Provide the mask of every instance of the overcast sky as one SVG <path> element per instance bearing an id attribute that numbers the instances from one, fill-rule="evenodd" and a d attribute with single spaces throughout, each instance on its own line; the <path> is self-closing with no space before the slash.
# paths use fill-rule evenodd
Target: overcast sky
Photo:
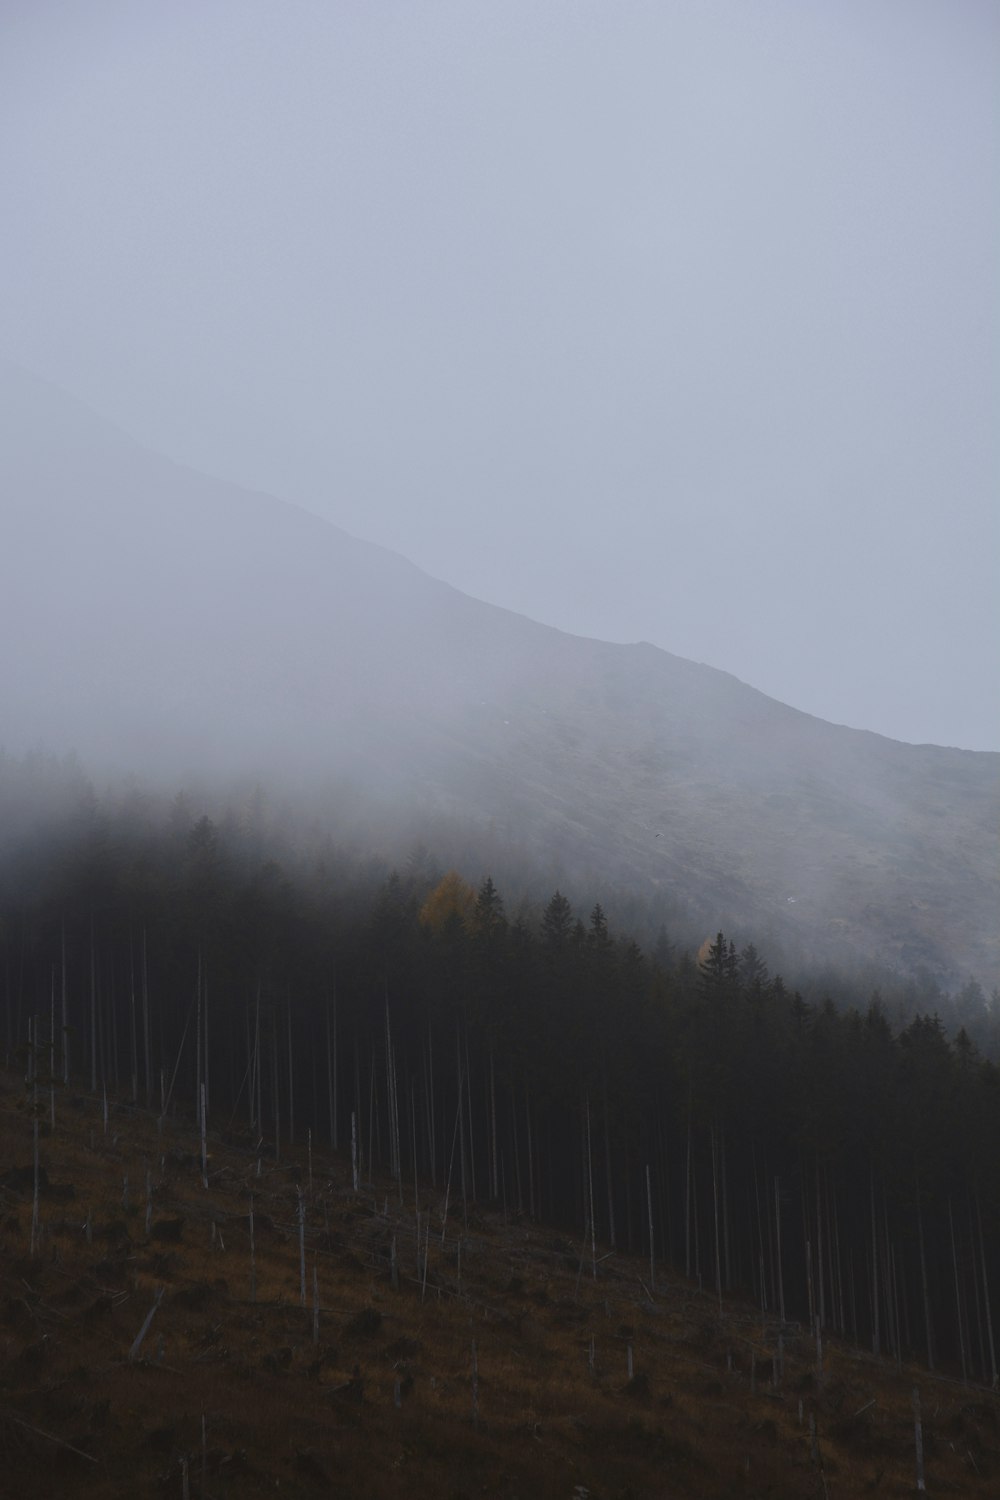
<path id="1" fill-rule="evenodd" d="M 314 0 L 0 0 L 0 335 L 4 354 L 55 381 L 171 456 L 299 502 L 469 592 L 577 633 L 653 643 L 726 669 L 778 698 L 823 717 L 910 740 L 1000 749 L 1000 8 L 991 0 L 696 0 L 458 3 Z"/>

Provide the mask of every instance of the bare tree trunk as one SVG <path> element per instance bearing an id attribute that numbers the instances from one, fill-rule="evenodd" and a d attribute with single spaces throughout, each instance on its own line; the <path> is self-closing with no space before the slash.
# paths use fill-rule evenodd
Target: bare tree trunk
<path id="1" fill-rule="evenodd" d="M 36 1112 L 33 1121 L 33 1197 L 30 1242 L 30 1255 L 33 1259 L 38 1248 L 39 1234 L 39 1199 L 40 1177 L 39 1138 L 39 1124 Z"/>
<path id="2" fill-rule="evenodd" d="M 275 1162 L 280 1162 L 280 1101 L 277 1009 L 276 1003 L 272 1014 L 272 1045 L 273 1049 L 272 1066 L 275 1149 Z"/>
<path id="3" fill-rule="evenodd" d="M 445 1199 L 442 1217 L 442 1230 L 441 1243 L 443 1248 L 445 1244 L 446 1227 L 450 1198 L 450 1194 L 456 1147 L 461 1127 L 461 1097 L 459 1093 L 451 1151 L 447 1169 L 445 1189 Z"/>
<path id="4" fill-rule="evenodd" d="M 780 1191 L 780 1185 L 777 1175 L 774 1180 L 774 1192 L 776 1236 L 777 1278 L 778 1285 L 779 1311 L 781 1326 L 785 1325 L 785 1307 L 781 1253 Z"/>
<path id="5" fill-rule="evenodd" d="M 514 1164 L 517 1214 L 523 1214 L 524 1208 L 520 1151 L 517 1124 L 517 1115 L 516 1102 L 512 1093 L 509 1099 Z"/>
<path id="6" fill-rule="evenodd" d="M 885 1270 L 886 1314 L 886 1332 L 891 1350 L 894 1342 L 897 1362 L 901 1361 L 901 1340 L 899 1322 L 899 1314 L 893 1248 L 889 1233 L 885 1188 L 883 1179 L 883 1226 L 884 1230 L 883 1253 L 883 1263 Z"/>
<path id="7" fill-rule="evenodd" d="M 202 961 L 201 952 L 199 948 L 196 987 L 196 1054 L 195 1097 L 196 1115 L 201 1131 L 202 1119 L 202 1094 L 201 1090 L 202 1074 Z"/>
<path id="8" fill-rule="evenodd" d="M 473 1202 L 477 1201 L 475 1166 L 475 1153 L 471 1082 L 471 1068 L 469 1059 L 468 1036 L 467 1031 L 464 1040 L 466 1087 L 466 1099 L 468 1118 L 469 1163 L 471 1194 Z"/>
<path id="9" fill-rule="evenodd" d="M 375 1085 L 375 1059 L 373 1046 L 372 1050 L 369 1087 L 369 1124 L 368 1147 L 368 1185 L 371 1186 L 372 1182 L 373 1164 L 376 1148 Z"/>
<path id="10" fill-rule="evenodd" d="M 490 1053 L 490 1094 L 491 1128 L 492 1198 L 495 1203 L 499 1197 L 499 1185 L 497 1139 L 495 1083 L 494 1052 L 491 1042 Z M 588 1103 L 588 1129 L 589 1127 L 589 1101 Z"/>
<path id="11" fill-rule="evenodd" d="M 436 1173 L 437 1169 L 435 1107 L 436 1105 L 433 1072 L 433 1040 L 430 1024 L 428 1024 L 426 1106 L 429 1156 L 432 1187 L 436 1187 Z"/>
<path id="12" fill-rule="evenodd" d="M 714 1216 L 715 1240 L 715 1284 L 718 1297 L 720 1317 L 723 1309 L 722 1298 L 722 1284 L 720 1254 L 719 1206 L 718 1185 L 718 1172 L 717 1149 L 715 1128 L 713 1124 L 711 1132 L 713 1204 Z"/>
<path id="13" fill-rule="evenodd" d="M 985 1313 L 990 1363 L 991 1385 L 994 1390 L 998 1388 L 998 1373 L 992 1319 L 982 1223 L 978 1193 L 976 1199 L 976 1209 L 979 1245 L 979 1256 L 982 1273 Z"/>
<path id="14" fill-rule="evenodd" d="M 817 1286 L 817 1310 L 822 1326 L 826 1327 L 826 1313 L 824 1287 L 823 1256 L 823 1226 L 821 1177 L 818 1151 L 815 1157 L 816 1228 L 817 1253 L 816 1258 Z"/>
<path id="15" fill-rule="evenodd" d="M 391 1036 L 388 997 L 386 992 L 385 1007 L 386 1056 L 387 1106 L 390 1154 L 390 1171 L 394 1181 L 399 1182 L 401 1191 L 401 1164 L 399 1155 L 398 1103 Z"/>
<path id="16" fill-rule="evenodd" d="M 872 1353 L 879 1357 L 881 1350 L 879 1308 L 879 1287 L 878 1242 L 873 1169 L 870 1169 L 870 1191 L 872 1254 L 871 1277 L 872 1325 Z"/>
<path id="17" fill-rule="evenodd" d="M 288 1137 L 290 1145 L 294 1143 L 294 1074 L 293 1061 L 294 1055 L 293 1046 L 291 1004 L 290 997 L 287 1004 L 287 1032 L 288 1054 L 288 1112 L 289 1132 Z"/>
<path id="18" fill-rule="evenodd" d="M 149 1003 L 146 929 L 143 926 L 142 943 L 142 986 L 145 1079 L 147 1108 L 152 1106 L 152 1082 Z"/>
<path id="19" fill-rule="evenodd" d="M 458 1110 L 461 1181 L 463 1205 L 463 1223 L 466 1231 L 468 1227 L 466 1176 L 465 1129 L 464 1120 L 462 1112 L 463 1094 L 463 1078 L 461 1053 L 459 1049 L 458 1064 Z"/>
<path id="20" fill-rule="evenodd" d="M 685 1183 L 685 1272 L 687 1279 L 691 1278 L 692 1271 L 691 1248 L 692 1161 L 692 1136 L 691 1101 L 689 1092 L 689 1099 L 687 1129 L 686 1164 Z"/>
<path id="21" fill-rule="evenodd" d="M 50 1115 L 50 1129 L 54 1135 L 55 1129 L 55 995 L 55 970 L 53 965 L 51 972 L 50 1005 L 49 1073 Z"/>
<path id="22" fill-rule="evenodd" d="M 606 1076 L 605 1074 L 604 1087 L 604 1134 L 605 1162 L 609 1223 L 609 1242 L 613 1250 L 617 1248 L 614 1206 L 613 1176 L 609 1128 L 609 1109 Z"/>
<path id="23" fill-rule="evenodd" d="M 916 1183 L 917 1200 L 918 1232 L 923 1308 L 924 1316 L 928 1371 L 934 1371 L 934 1361 L 931 1316 L 922 1213 L 919 1182 Z"/>
<path id="24" fill-rule="evenodd" d="M 70 1064 L 67 985 L 65 931 L 65 924 L 63 923 L 61 933 L 61 985 L 62 1017 L 62 1052 L 63 1080 L 64 1086 L 68 1086 Z"/>
<path id="25" fill-rule="evenodd" d="M 203 1023 L 204 1027 L 203 1044 L 203 1068 L 204 1104 L 206 1120 L 210 1102 L 209 1034 L 209 1004 L 207 978 L 207 974 L 203 981 Z"/>
<path id="26" fill-rule="evenodd" d="M 297 1187 L 298 1209 L 298 1231 L 300 1255 L 300 1302 L 302 1307 L 306 1307 L 306 1276 L 305 1253 L 305 1204 L 301 1187 Z"/>
<path id="27" fill-rule="evenodd" d="M 831 1183 L 830 1191 L 831 1198 L 837 1295 L 839 1303 L 839 1315 L 838 1330 L 842 1337 L 846 1334 L 846 1314 L 842 1270 L 841 1246 L 839 1228 L 839 1208 L 836 1196 Z"/>
<path id="28" fill-rule="evenodd" d="M 329 1129 L 331 1146 L 333 1150 L 337 1150 L 337 1137 L 334 1070 L 333 1059 L 335 1055 L 335 1042 L 333 1046 L 333 1057 L 331 1046 L 331 1029 L 330 1006 L 328 1000 L 326 1010 L 326 1044 L 328 1087 Z M 336 996 L 334 1002 L 334 1015 L 335 1017 Z M 337 1023 L 334 1018 L 334 1030 Z"/>
<path id="29" fill-rule="evenodd" d="M 756 1214 L 758 1246 L 758 1256 L 760 1283 L 760 1296 L 762 1315 L 766 1312 L 767 1304 L 765 1259 L 765 1251 L 757 1163 L 755 1143 L 752 1147 L 753 1178 L 754 1186 L 754 1199 Z"/>
<path id="30" fill-rule="evenodd" d="M 727 1291 L 732 1287 L 731 1269 L 728 1200 L 728 1182 L 726 1164 L 725 1133 L 724 1124 L 719 1125 L 719 1161 L 722 1197 L 723 1248 L 724 1286 Z"/>
<path id="31" fill-rule="evenodd" d="M 593 1279 L 596 1280 L 596 1236 L 594 1206 L 593 1175 L 591 1133 L 590 1101 L 588 1096 L 586 1103 L 586 1129 L 589 1211 L 592 1257 L 592 1269 Z"/>
<path id="32" fill-rule="evenodd" d="M 650 1262 L 650 1293 L 655 1293 L 656 1288 L 655 1275 L 654 1235 L 650 1164 L 646 1163 L 646 1183 Z"/>
<path id="33" fill-rule="evenodd" d="M 90 980 L 91 1002 L 91 1092 L 96 1094 L 97 1076 L 97 1023 L 96 1012 L 97 1008 L 96 989 L 96 964 L 94 930 L 93 916 L 92 915 L 90 930 Z"/>
<path id="34" fill-rule="evenodd" d="M 914 1386 L 912 1398 L 913 1402 L 915 1434 L 916 1474 L 916 1487 L 918 1492 L 925 1492 L 925 1487 L 923 1442 L 920 1397 L 918 1388 Z"/>
<path id="35" fill-rule="evenodd" d="M 154 1301 L 129 1351 L 128 1360 L 133 1363 L 137 1358 L 143 1342 L 164 1294 L 164 1288 L 160 1287 L 157 1292 Z"/>
<path id="36" fill-rule="evenodd" d="M 536 1204 L 534 1178 L 534 1163 L 530 1108 L 530 1101 L 526 1088 L 525 1094 L 526 1129 L 527 1133 L 527 1149 L 529 1192 L 529 1214 L 533 1220 L 536 1216 Z"/>
<path id="37" fill-rule="evenodd" d="M 254 1045 L 256 1088 L 256 1126 L 259 1138 L 263 1136 L 264 1127 L 263 1114 L 263 1065 L 262 1042 L 260 1013 L 261 995 L 261 981 L 258 977 L 255 1007 L 255 1038 Z"/>
<path id="38" fill-rule="evenodd" d="M 129 969 L 130 1015 L 131 1099 L 133 1104 L 137 1103 L 138 1093 L 138 1056 L 136 1002 L 136 989 L 134 959 L 134 937 L 130 929 L 129 940 Z"/>
<path id="39" fill-rule="evenodd" d="M 256 1302 L 256 1246 L 253 1242 L 253 1194 L 250 1194 L 250 1302 Z"/>
<path id="40" fill-rule="evenodd" d="M 200 1101 L 199 1106 L 201 1150 L 202 1179 L 204 1189 L 208 1188 L 207 1167 L 207 1113 L 205 1085 L 202 1081 L 200 1088 Z"/>

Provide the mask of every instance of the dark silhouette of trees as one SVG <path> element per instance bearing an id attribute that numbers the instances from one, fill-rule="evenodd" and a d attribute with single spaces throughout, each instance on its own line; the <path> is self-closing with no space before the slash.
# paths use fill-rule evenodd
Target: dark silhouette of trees
<path id="1" fill-rule="evenodd" d="M 933 1009 L 894 1025 L 880 997 L 842 992 L 814 1003 L 770 974 L 762 954 L 718 932 L 697 957 L 663 940 L 650 956 L 615 928 L 599 901 L 581 924 L 562 892 L 511 919 L 489 874 L 475 887 L 455 870 L 436 880 L 429 858 L 396 873 L 332 848 L 308 862 L 260 832 L 260 818 L 211 820 L 186 803 L 159 819 L 134 806 L 117 809 L 85 797 L 59 835 L 0 861 L 0 1038 L 13 1065 L 32 1029 L 79 1086 L 151 1096 L 154 1107 L 195 1113 L 206 1082 L 210 1130 L 231 1119 L 276 1153 L 311 1128 L 318 1139 L 358 1140 L 362 1176 L 416 1169 L 433 1184 L 452 1183 L 466 1204 L 491 1200 L 647 1254 L 651 1206 L 656 1257 L 701 1276 L 705 1290 L 750 1292 L 769 1318 L 813 1319 L 880 1352 L 922 1359 L 992 1383 L 995 1340 L 990 1311 L 1000 1292 L 1000 1073 L 960 1027 L 952 1038 Z"/>

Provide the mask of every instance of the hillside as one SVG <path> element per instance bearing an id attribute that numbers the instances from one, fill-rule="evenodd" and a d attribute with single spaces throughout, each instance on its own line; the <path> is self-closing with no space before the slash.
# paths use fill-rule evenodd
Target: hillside
<path id="1" fill-rule="evenodd" d="M 763 933 L 815 959 L 873 955 L 902 968 L 925 966 L 949 982 L 974 970 L 989 988 L 1000 974 L 1000 875 L 995 836 L 1000 756 L 900 743 L 822 722 L 769 699 L 726 674 L 646 645 L 619 646 L 569 636 L 472 599 L 301 510 L 187 470 L 146 451 L 43 383 L 6 369 L 0 377 L 0 470 L 4 539 L 0 557 L 0 629 L 15 646 L 0 663 L 7 748 L 76 749 L 89 764 L 170 777 L 187 771 L 250 772 L 300 789 L 342 772 L 373 796 L 467 821 L 548 863 L 680 901 L 696 926 Z"/>
<path id="2" fill-rule="evenodd" d="M 849 1496 L 911 1494 L 916 1481 L 912 1389 L 919 1387 L 928 1492 L 994 1495 L 1000 1468 L 997 1396 L 979 1387 L 875 1358 L 830 1337 L 819 1352 L 804 1330 L 731 1298 L 721 1304 L 669 1267 L 567 1237 L 496 1207 L 468 1212 L 439 1188 L 362 1177 L 355 1191 L 350 1162 L 299 1140 L 278 1158 L 236 1133 L 213 1134 L 203 1183 L 199 1142 L 182 1118 L 157 1119 L 122 1103 L 62 1089 L 32 1092 L 9 1070 L 0 1082 L 0 1272 L 3 1314 L 0 1419 L 7 1486 L 21 1496 L 228 1495 L 344 1495 L 611 1497 Z M 39 1120 L 39 1218 L 33 1223 L 33 1120 Z"/>

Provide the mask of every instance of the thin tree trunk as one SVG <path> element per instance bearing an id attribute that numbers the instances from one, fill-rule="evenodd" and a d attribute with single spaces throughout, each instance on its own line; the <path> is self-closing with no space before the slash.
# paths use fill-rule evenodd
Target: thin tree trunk
<path id="1" fill-rule="evenodd" d="M 785 1306 L 781 1252 L 780 1190 L 780 1184 L 777 1175 L 774 1180 L 774 1191 L 776 1238 L 777 1273 L 780 1324 L 785 1325 Z"/>
<path id="2" fill-rule="evenodd" d="M 586 1103 L 586 1127 L 589 1212 L 592 1258 L 592 1268 L 593 1280 L 597 1277 L 596 1266 L 597 1262 L 596 1253 L 596 1235 L 594 1209 L 593 1174 L 591 1132 L 590 1101 L 588 1096 Z"/>
<path id="3" fill-rule="evenodd" d="M 152 1080 L 148 977 L 146 929 L 144 925 L 142 937 L 142 986 L 145 1080 L 147 1107 L 152 1107 Z"/>
<path id="4" fill-rule="evenodd" d="M 95 946 L 93 916 L 92 915 L 90 930 L 90 980 L 91 1002 L 91 1092 L 96 1094 L 97 1078 L 97 1030 L 96 967 Z"/>
<path id="5" fill-rule="evenodd" d="M 65 923 L 63 923 L 61 933 L 61 985 L 62 1017 L 62 1050 L 63 1080 L 64 1086 L 68 1086 L 70 1066 L 68 1009 L 66 957 L 65 928 Z"/>
<path id="6" fill-rule="evenodd" d="M 692 1135 L 691 1102 L 689 1093 L 689 1100 L 687 1126 L 686 1167 L 685 1182 L 685 1272 L 687 1279 L 691 1278 L 692 1271 L 691 1248 L 692 1165 Z"/>
<path id="7" fill-rule="evenodd" d="M 614 1251 L 617 1247 L 614 1205 L 613 1176 L 609 1127 L 609 1110 L 606 1077 L 605 1075 L 604 1088 L 604 1133 L 605 1163 L 609 1224 L 609 1244 Z"/>
<path id="8" fill-rule="evenodd" d="M 326 1045 L 328 1084 L 329 1129 L 331 1146 L 333 1150 L 337 1150 L 337 1139 L 335 1097 L 335 1088 L 331 1042 L 331 1029 L 330 1006 L 328 1000 L 326 1010 Z"/>
<path id="9" fill-rule="evenodd" d="M 288 1076 L 288 1124 L 289 1132 L 288 1137 L 290 1145 L 294 1143 L 294 1076 L 293 1057 L 294 1059 L 292 1028 L 291 1001 L 289 997 L 287 1005 Z"/>
<path id="10" fill-rule="evenodd" d="M 878 1242 L 873 1169 L 870 1169 L 871 1242 L 872 1246 L 871 1276 L 872 1328 L 872 1348 L 874 1356 L 879 1356 L 881 1352 L 879 1301 Z"/>
<path id="11" fill-rule="evenodd" d="M 249 1200 L 249 1231 L 250 1253 L 250 1303 L 256 1303 L 256 1267 L 254 1221 L 253 1196 L 252 1191 Z"/>
<path id="12" fill-rule="evenodd" d="M 819 1156 L 817 1151 L 815 1160 L 816 1224 L 816 1235 L 817 1251 L 816 1260 L 817 1282 L 817 1311 L 822 1326 L 826 1327 L 826 1313 L 824 1287 L 822 1194 Z"/>
<path id="13" fill-rule="evenodd" d="M 464 1039 L 465 1057 L 466 1091 L 466 1098 L 468 1118 L 469 1163 L 471 1194 L 473 1202 L 477 1202 L 474 1135 L 471 1083 L 471 1068 L 469 1059 L 468 1036 L 467 1031 Z"/>
<path id="14" fill-rule="evenodd" d="M 934 1371 L 934 1359 L 930 1304 L 922 1211 L 920 1200 L 919 1181 L 916 1185 L 917 1198 L 918 1233 L 922 1294 L 928 1371 Z"/>
<path id="15" fill-rule="evenodd" d="M 204 1106 L 207 1124 L 207 1116 L 210 1105 L 209 1033 L 209 994 L 206 974 L 203 980 L 203 1024 L 204 1028 L 203 1043 L 203 1066 Z"/>
<path id="16" fill-rule="evenodd" d="M 200 1132 L 202 1128 L 202 1111 L 203 1107 L 202 1082 L 202 1043 L 203 1039 L 202 1022 L 202 965 L 201 952 L 199 948 L 196 987 L 196 1056 L 195 1097 L 196 1115 Z"/>
<path id="17" fill-rule="evenodd" d="M 718 1297 L 720 1318 L 723 1310 L 722 1297 L 722 1283 L 720 1255 L 719 1197 L 718 1192 L 718 1172 L 717 1149 L 715 1128 L 713 1124 L 711 1132 L 713 1205 L 714 1217 L 715 1239 L 714 1245 L 715 1253 L 715 1284 Z"/>
<path id="18" fill-rule="evenodd" d="M 646 1185 L 649 1241 L 650 1263 L 650 1292 L 654 1294 L 656 1289 L 655 1274 L 654 1233 L 650 1164 L 646 1163 Z"/>
<path id="19" fill-rule="evenodd" d="M 492 1188 L 492 1198 L 495 1203 L 499 1197 L 499 1187 L 497 1137 L 495 1085 L 494 1050 L 491 1042 L 490 1053 L 490 1094 L 491 1130 Z M 589 1128 L 589 1101 L 588 1103 L 588 1130 Z"/>
<path id="20" fill-rule="evenodd" d="M 136 991 L 134 961 L 134 938 L 130 929 L 129 940 L 129 975 L 130 1011 L 131 1099 L 133 1104 L 137 1103 L 138 1092 L 137 1020 L 136 1015 Z"/>
<path id="21" fill-rule="evenodd" d="M 725 1130 L 724 1124 L 720 1124 L 719 1131 L 720 1172 L 722 1196 L 723 1256 L 725 1290 L 730 1290 L 732 1284 L 731 1271 L 728 1201 L 728 1181 L 726 1163 Z"/>
<path id="22" fill-rule="evenodd" d="M 990 1364 L 991 1385 L 994 1390 L 998 1388 L 998 1374 L 991 1309 L 980 1204 L 978 1194 L 976 1200 L 976 1210 L 979 1244 L 979 1256 L 982 1273 L 984 1302 Z"/>
<path id="23" fill-rule="evenodd" d="M 277 1001 L 272 1012 L 272 1068 L 275 1150 L 275 1163 L 280 1162 L 280 1096 L 279 1075 Z"/>
<path id="24" fill-rule="evenodd" d="M 300 1303 L 302 1307 L 306 1307 L 306 1276 L 305 1253 L 305 1204 L 301 1187 L 297 1187 L 298 1207 L 298 1230 L 300 1257 Z"/>
<path id="25" fill-rule="evenodd" d="M 529 1095 L 525 1088 L 525 1101 L 527 1144 L 528 1178 L 529 1186 L 529 1214 L 532 1219 L 536 1219 L 536 1207 L 534 1177 L 534 1164 Z"/>
<path id="26" fill-rule="evenodd" d="M 963 1383 L 967 1382 L 968 1374 L 960 1284 L 957 1250 L 951 1199 L 949 1197 L 949 1222 L 953 1261 L 954 1282 L 956 1301 L 956 1325 L 958 1330 Z"/>

